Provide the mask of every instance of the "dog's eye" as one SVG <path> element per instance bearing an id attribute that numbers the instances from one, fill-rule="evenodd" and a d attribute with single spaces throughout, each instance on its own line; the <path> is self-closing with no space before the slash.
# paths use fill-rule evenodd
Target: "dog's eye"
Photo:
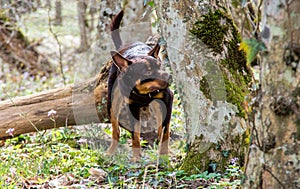
<path id="1" fill-rule="evenodd" d="M 152 73 L 152 68 L 151 67 L 147 67 L 147 71 L 146 71 L 145 75 L 151 75 Z"/>
<path id="2" fill-rule="evenodd" d="M 152 73 L 151 69 L 150 71 L 149 69 L 145 74 L 146 75 L 151 75 Z"/>

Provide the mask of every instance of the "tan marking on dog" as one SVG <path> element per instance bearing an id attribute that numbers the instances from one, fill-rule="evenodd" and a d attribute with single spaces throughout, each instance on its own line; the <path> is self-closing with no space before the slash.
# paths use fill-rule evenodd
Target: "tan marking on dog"
<path id="1" fill-rule="evenodd" d="M 128 104 L 131 104 L 132 102 L 132 100 L 127 97 L 124 97 L 124 101 Z"/>
<path id="2" fill-rule="evenodd" d="M 158 99 L 160 99 L 164 97 L 163 92 L 159 92 L 157 95 L 153 96 L 153 98 Z"/>

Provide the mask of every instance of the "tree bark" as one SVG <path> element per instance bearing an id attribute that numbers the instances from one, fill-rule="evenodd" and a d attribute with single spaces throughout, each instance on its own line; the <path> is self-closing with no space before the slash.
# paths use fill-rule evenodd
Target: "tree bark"
<path id="1" fill-rule="evenodd" d="M 147 9 L 147 6 L 144 6 L 144 1 L 135 0 L 131 0 L 129 1 L 123 0 L 123 3 L 124 17 L 122 22 L 123 26 L 122 30 L 123 34 L 122 36 L 124 40 L 128 40 L 128 42 L 131 42 L 135 40 L 140 41 L 144 41 L 146 36 L 147 37 L 152 34 L 152 27 L 150 22 L 151 18 L 151 10 Z"/>
<path id="2" fill-rule="evenodd" d="M 160 28 L 163 36 L 167 43 L 167 50 L 169 57 L 173 77 L 175 81 L 178 93 L 180 94 L 186 117 L 186 130 L 188 137 L 187 143 L 189 147 L 189 151 L 183 163 L 181 168 L 189 172 L 193 173 L 206 170 L 215 171 L 223 171 L 228 164 L 231 158 L 238 157 L 241 165 L 244 161 L 244 155 L 247 148 L 247 129 L 243 105 L 245 96 L 248 92 L 248 85 L 251 80 L 251 73 L 247 67 L 244 53 L 239 50 L 240 36 L 235 27 L 230 17 L 220 4 L 212 4 L 212 1 L 201 1 L 200 5 L 193 1 L 188 0 L 174 1 L 159 1 L 156 6 L 157 13 L 160 20 Z"/>
<path id="3" fill-rule="evenodd" d="M 84 124 L 100 122 L 107 122 L 106 100 L 107 96 L 107 81 L 108 71 L 111 61 L 109 61 L 102 69 L 99 75 L 85 82 L 78 84 L 75 86 L 70 85 L 63 88 L 56 89 L 49 91 L 23 97 L 19 97 L 0 102 L 0 139 L 5 139 L 11 137 L 9 133 L 5 132 L 9 129 L 14 129 L 13 136 L 30 132 L 35 132 L 58 127 L 70 126 L 78 124 Z M 53 109 L 57 113 L 49 116 L 48 117 L 48 112 Z"/>
<path id="4" fill-rule="evenodd" d="M 260 77 L 261 87 L 257 102 L 259 106 L 253 111 L 256 112 L 252 127 L 253 129 L 252 143 L 248 157 L 249 159 L 245 170 L 246 176 L 245 188 L 258 188 L 263 189 L 276 188 L 300 188 L 300 158 L 299 153 L 300 145 L 300 73 L 300 32 L 299 28 L 300 18 L 300 1 L 287 1 L 267 0 L 263 1 L 262 14 L 262 27 L 261 38 L 266 46 L 267 52 L 262 54 L 262 59 L 260 71 Z"/>
<path id="5" fill-rule="evenodd" d="M 90 0 L 89 11 L 90 16 L 91 14 L 90 24 L 89 28 L 90 32 L 94 30 L 95 29 L 94 26 L 95 16 L 94 18 L 95 14 L 96 12 L 97 14 L 97 4 L 96 0 Z"/>
<path id="6" fill-rule="evenodd" d="M 87 6 L 85 0 L 79 0 L 77 1 L 77 5 L 78 23 L 80 31 L 80 46 L 78 50 L 80 52 L 86 51 L 88 48 L 89 47 L 88 42 L 87 29 L 86 24 L 87 26 L 86 17 L 86 10 Z"/>
<path id="7" fill-rule="evenodd" d="M 56 0 L 55 3 L 55 20 L 54 24 L 57 25 L 62 25 L 62 5 L 61 0 Z"/>
<path id="8" fill-rule="evenodd" d="M 50 7 L 51 9 L 51 0 L 46 0 L 45 3 L 45 7 L 49 9 Z"/>

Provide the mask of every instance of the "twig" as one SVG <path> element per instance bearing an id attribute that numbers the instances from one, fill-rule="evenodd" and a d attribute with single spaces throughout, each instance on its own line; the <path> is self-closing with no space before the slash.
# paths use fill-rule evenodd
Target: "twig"
<path id="1" fill-rule="evenodd" d="M 280 186 L 284 189 L 286 188 L 284 184 L 278 179 L 280 178 L 277 178 L 267 166 L 267 165 L 264 164 L 263 167 L 264 171 L 265 170 L 270 174 L 271 174 L 272 177 L 278 182 Z"/>
<path id="2" fill-rule="evenodd" d="M 255 33 L 257 33 L 259 31 L 260 21 L 261 20 L 259 20 L 261 16 L 261 12 L 260 11 L 263 1 L 264 0 L 260 0 L 259 3 L 258 7 L 257 8 L 257 16 L 256 14 L 258 21 L 256 22 L 256 26 L 254 32 Z"/>
<path id="3" fill-rule="evenodd" d="M 294 0 L 287 0 L 285 1 L 286 5 L 286 11 L 288 19 L 288 27 L 287 29 L 289 34 L 288 34 L 290 38 L 291 49 L 293 49 L 293 34 L 292 29 L 293 25 L 291 15 L 290 6 L 293 1 Z"/>
<path id="4" fill-rule="evenodd" d="M 55 39 L 56 43 L 58 44 L 59 50 L 59 60 L 60 70 L 63 80 L 65 86 L 66 84 L 66 78 L 63 70 L 62 57 L 62 51 L 61 44 L 56 33 L 53 31 L 52 27 L 50 13 L 51 9 L 51 5 L 48 10 L 48 24 L 50 33 L 52 34 Z"/>
<path id="5" fill-rule="evenodd" d="M 156 180 L 158 180 L 159 165 L 160 158 L 160 154 L 162 143 L 163 135 L 165 127 L 162 127 L 162 129 L 160 139 L 158 153 L 157 159 L 156 170 Z"/>
<path id="6" fill-rule="evenodd" d="M 146 175 L 147 177 L 148 169 L 149 167 L 153 167 L 155 165 L 150 165 L 146 166 L 143 178 L 142 189 L 146 188 L 145 187 Z"/>

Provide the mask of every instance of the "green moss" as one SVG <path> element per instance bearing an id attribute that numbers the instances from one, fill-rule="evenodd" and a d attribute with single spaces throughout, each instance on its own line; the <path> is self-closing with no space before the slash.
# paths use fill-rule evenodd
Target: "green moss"
<path id="1" fill-rule="evenodd" d="M 195 36 L 201 40 L 207 47 L 211 49 L 213 53 L 220 54 L 226 47 L 226 56 L 224 59 L 220 60 L 220 64 L 223 65 L 224 69 L 222 68 L 223 75 L 226 91 L 226 100 L 231 103 L 236 105 L 239 111 L 238 114 L 239 116 L 244 117 L 245 116 L 243 108 L 244 100 L 245 95 L 249 92 L 247 88 L 249 82 L 251 82 L 251 74 L 250 69 L 247 68 L 246 61 L 245 53 L 239 49 L 239 44 L 241 41 L 241 37 L 235 27 L 233 22 L 224 12 L 220 10 L 214 11 L 209 11 L 209 13 L 202 16 L 199 21 L 195 22 L 190 32 Z M 211 96 L 207 79 L 203 78 L 201 81 L 201 85 L 200 89 L 206 97 Z"/>
<path id="2" fill-rule="evenodd" d="M 244 106 L 243 108 L 245 96 L 247 94 L 247 90 L 242 86 L 248 86 L 244 83 L 241 83 L 238 81 L 235 82 L 231 81 L 224 76 L 224 80 L 226 89 L 226 101 L 236 105 L 239 111 L 237 114 L 238 116 L 243 117 L 245 116 Z"/>
<path id="3" fill-rule="evenodd" d="M 199 173 L 199 169 L 202 172 L 209 169 L 209 166 L 211 162 L 210 157 L 207 157 L 208 153 L 201 153 L 197 152 L 189 151 L 183 163 L 180 168 L 180 170 L 184 170 L 188 173 L 191 174 L 195 174 Z M 210 147 L 213 148 L 214 144 Z"/>
<path id="4" fill-rule="evenodd" d="M 226 143 L 225 145 L 223 140 L 216 144 L 210 144 L 209 148 L 204 151 L 205 152 L 199 153 L 197 150 L 196 152 L 192 150 L 188 151 L 187 155 L 183 163 L 180 168 L 180 169 L 185 171 L 191 174 L 194 174 L 208 170 L 217 172 L 220 171 L 224 171 L 231 159 L 237 157 L 239 160 L 239 165 L 243 167 L 245 156 L 244 151 L 248 148 L 250 141 L 250 131 L 249 129 L 241 135 L 236 136 L 229 142 L 232 144 L 228 144 L 229 141 L 224 142 Z M 197 146 L 197 142 L 196 142 L 188 149 L 198 149 L 202 146 Z M 196 141 L 201 141 L 203 137 L 196 137 Z M 214 157 L 213 157 L 209 154 L 214 154 Z"/>
<path id="5" fill-rule="evenodd" d="M 223 171 L 232 157 L 240 157 L 236 155 L 238 154 L 232 154 L 232 150 L 225 150 L 221 149 L 219 144 L 211 144 L 211 146 L 206 151 L 202 153 L 191 151 L 190 150 L 185 158 L 185 160 L 181 166 L 180 169 L 185 171 L 190 174 L 195 174 L 208 170 L 214 172 Z M 210 151 L 214 152 L 215 159 L 212 159 L 212 157 L 210 157 Z"/>
<path id="6" fill-rule="evenodd" d="M 202 16 L 202 19 L 196 22 L 193 27 L 190 31 L 193 34 L 203 42 L 210 48 L 211 48 L 215 51 L 213 52 L 221 53 L 223 50 L 222 43 L 226 34 L 228 30 L 228 26 L 226 25 L 221 25 L 220 20 L 223 16 L 222 17 L 223 13 L 220 11 L 214 11 L 216 12 L 209 11 L 209 13 Z"/>

